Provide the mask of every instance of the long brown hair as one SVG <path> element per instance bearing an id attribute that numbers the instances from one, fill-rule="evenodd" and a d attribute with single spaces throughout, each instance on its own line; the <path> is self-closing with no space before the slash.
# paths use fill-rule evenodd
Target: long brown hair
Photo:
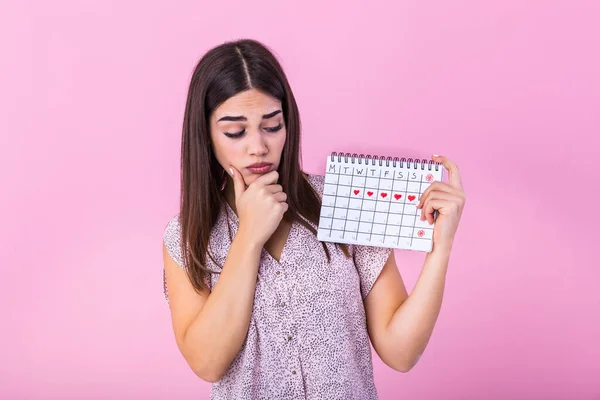
<path id="1" fill-rule="evenodd" d="M 212 112 L 229 98 L 243 91 L 257 89 L 281 101 L 287 135 L 278 170 L 279 182 L 287 196 L 288 209 L 283 217 L 290 222 L 297 221 L 316 235 L 316 230 L 301 217 L 317 225 L 320 214 L 321 200 L 308 181 L 300 166 L 300 136 L 301 128 L 298 108 L 286 76 L 278 61 L 266 45 L 252 39 L 243 39 L 238 41 L 226 42 L 209 50 L 198 62 L 192 76 L 188 92 L 183 124 L 181 155 L 181 182 L 180 215 L 182 255 L 190 281 L 198 293 L 206 288 L 206 278 L 211 271 L 206 268 L 205 260 L 207 255 L 218 265 L 208 248 L 210 234 L 225 198 L 221 188 L 227 178 L 223 169 L 216 159 L 210 141 L 209 122 Z M 335 244 L 341 247 L 346 257 L 350 257 L 347 244 Z M 330 255 L 326 244 L 322 244 L 329 263 Z"/>

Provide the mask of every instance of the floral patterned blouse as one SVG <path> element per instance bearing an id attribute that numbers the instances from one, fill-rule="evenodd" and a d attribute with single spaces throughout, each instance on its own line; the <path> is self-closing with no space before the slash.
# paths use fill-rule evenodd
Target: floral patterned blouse
<path id="1" fill-rule="evenodd" d="M 372 353 L 367 327 L 363 301 L 368 294 L 393 249 L 349 244 L 351 258 L 347 259 L 332 243 L 326 243 L 331 256 L 331 264 L 327 264 L 327 259 L 320 240 L 301 224 L 294 221 L 278 262 L 263 247 L 260 259 L 253 309 L 245 342 L 222 378 L 212 384 L 210 399 L 295 399 L 360 400 L 377 399 L 377 391 L 373 380 Z M 228 203 L 224 202 L 216 223 L 212 230 L 209 245 L 217 261 L 223 265 L 231 244 L 229 229 L 234 236 L 240 222 Z M 168 224 L 164 232 L 164 241 L 171 257 L 184 269 L 180 248 L 180 227 L 177 214 Z M 324 184 L 324 175 L 307 174 L 308 180 L 322 198 Z M 211 273 L 210 288 L 214 287 L 220 275 Z M 218 271 L 218 267 L 207 257 L 209 270 Z M 168 292 L 163 273 L 164 294 L 168 303 Z"/>

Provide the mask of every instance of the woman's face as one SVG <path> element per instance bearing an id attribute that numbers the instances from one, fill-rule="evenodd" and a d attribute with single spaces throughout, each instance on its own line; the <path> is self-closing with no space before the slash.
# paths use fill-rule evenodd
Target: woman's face
<path id="1" fill-rule="evenodd" d="M 246 184 L 249 185 L 261 175 L 267 172 L 278 169 L 282 152 L 286 139 L 286 130 L 283 112 L 280 101 L 256 89 L 251 89 L 233 96 L 216 108 L 210 117 L 210 134 L 213 150 L 218 161 L 223 168 L 227 170 L 231 164 L 240 172 Z M 254 163 L 270 163 L 268 169 L 248 168 Z"/>

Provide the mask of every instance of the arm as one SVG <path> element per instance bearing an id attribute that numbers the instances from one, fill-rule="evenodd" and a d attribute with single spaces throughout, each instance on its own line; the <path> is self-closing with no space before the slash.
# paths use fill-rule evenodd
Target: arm
<path id="1" fill-rule="evenodd" d="M 428 253 L 419 278 L 412 293 L 408 296 L 402 280 L 397 268 L 393 252 L 365 301 L 369 333 L 375 349 L 382 360 L 389 366 L 398 371 L 407 372 L 414 366 L 425 349 L 432 333 L 441 308 L 446 274 L 450 252 L 440 248 Z"/>
<path id="2" fill-rule="evenodd" d="M 215 382 L 221 378 L 239 352 L 247 336 L 254 300 L 261 252 L 264 245 L 279 225 L 288 207 L 286 202 L 287 196 L 282 190 L 282 186 L 277 183 L 279 175 L 275 170 L 260 176 L 247 186 L 242 174 L 233 165 L 229 169 L 233 179 L 236 210 L 240 221 L 219 278 L 211 293 L 196 294 L 185 271 L 176 264 L 167 253 L 167 249 L 164 245 L 165 271 L 174 329 L 178 347 L 195 374 L 206 381 Z"/>
<path id="3" fill-rule="evenodd" d="M 193 288 L 185 271 L 171 258 L 163 244 L 165 276 L 167 282 L 173 327 L 178 348 L 196 375 L 208 382 L 216 382 L 221 378 L 239 351 L 246 337 L 253 305 L 261 247 L 241 226 L 233 240 L 219 279 L 212 292 L 198 294 Z"/>
<path id="4" fill-rule="evenodd" d="M 433 251 L 427 254 L 420 276 L 412 293 L 408 297 L 403 282 L 397 269 L 393 253 L 389 257 L 371 291 L 365 301 L 369 333 L 375 349 L 386 364 L 397 370 L 406 372 L 414 366 L 425 349 L 440 311 L 451 249 L 466 200 L 458 167 L 445 157 L 434 156 L 434 160 L 442 163 L 449 173 L 449 183 L 434 182 L 422 194 L 417 209 L 421 209 L 421 219 L 433 223 L 435 210 L 439 212 L 433 232 Z"/>

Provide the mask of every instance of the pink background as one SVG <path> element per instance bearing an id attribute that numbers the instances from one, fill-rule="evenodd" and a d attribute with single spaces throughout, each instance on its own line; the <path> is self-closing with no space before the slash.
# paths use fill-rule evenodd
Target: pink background
<path id="1" fill-rule="evenodd" d="M 600 321 L 598 240 L 598 130 L 600 126 L 600 3 L 596 1 L 448 1 L 352 2 L 220 1 L 216 2 L 78 1 L 35 2 L 12 0 L 0 4 L 0 131 L 2 196 L 0 304 L 0 399 L 144 398 L 149 399 L 208 398 L 209 385 L 194 376 L 175 346 L 167 307 L 162 296 L 162 232 L 178 207 L 180 131 L 186 93 L 193 66 L 207 49 L 230 38 L 251 37 L 265 42 L 278 54 L 297 97 L 303 122 L 303 161 L 305 170 L 323 174 L 326 154 L 336 151 L 415 157 L 444 154 L 460 165 L 468 200 L 451 259 L 443 308 L 430 343 L 419 364 L 408 374 L 396 373 L 375 357 L 376 382 L 382 399 L 600 399 Z M 397 252 L 398 266 L 410 290 L 414 286 L 424 258 L 421 253 Z"/>

